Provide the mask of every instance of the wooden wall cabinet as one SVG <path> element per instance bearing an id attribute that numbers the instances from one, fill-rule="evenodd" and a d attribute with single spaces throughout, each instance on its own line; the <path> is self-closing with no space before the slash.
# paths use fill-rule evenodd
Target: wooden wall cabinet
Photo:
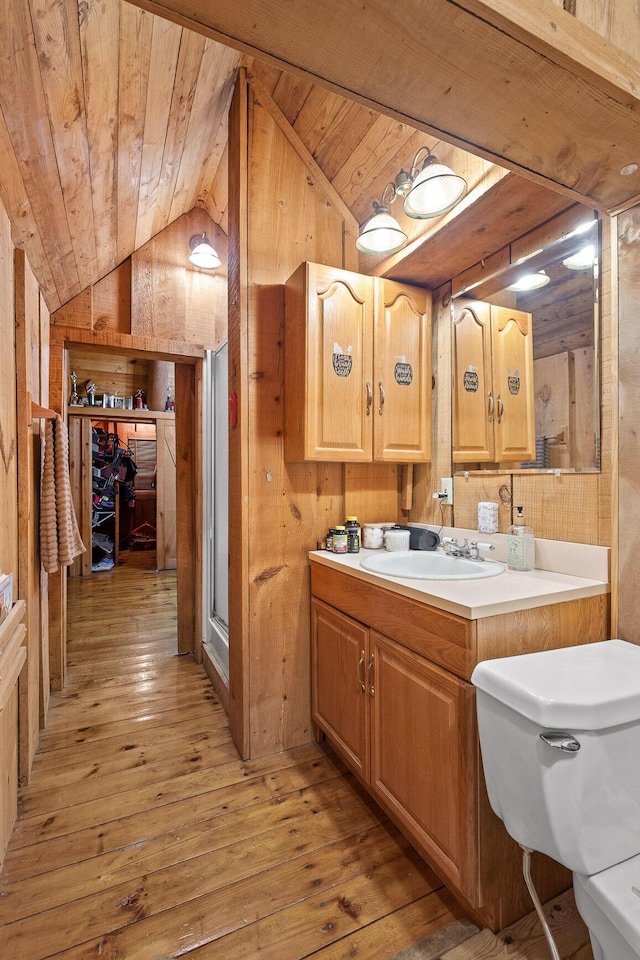
<path id="1" fill-rule="evenodd" d="M 535 460 L 535 421 L 533 379 L 533 351 L 531 314 L 478 301 L 469 301 L 456 304 L 452 327 L 453 399 L 453 462 L 508 463 Z"/>
<path id="2" fill-rule="evenodd" d="M 285 458 L 290 461 L 341 461 L 424 462 L 430 460 L 431 434 L 430 293 L 426 290 L 305 261 L 286 284 L 285 369 Z"/>

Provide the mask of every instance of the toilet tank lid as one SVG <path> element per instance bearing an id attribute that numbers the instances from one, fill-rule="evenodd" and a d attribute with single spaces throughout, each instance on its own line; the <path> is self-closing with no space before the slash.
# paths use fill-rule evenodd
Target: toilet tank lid
<path id="1" fill-rule="evenodd" d="M 640 720 L 640 646 L 618 639 L 479 662 L 470 678 L 475 686 L 533 722 L 545 728 L 595 730 Z"/>

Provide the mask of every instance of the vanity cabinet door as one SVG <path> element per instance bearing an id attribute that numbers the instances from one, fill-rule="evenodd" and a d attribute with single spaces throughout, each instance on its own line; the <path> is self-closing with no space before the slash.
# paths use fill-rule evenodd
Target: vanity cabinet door
<path id="1" fill-rule="evenodd" d="M 476 846 L 474 829 L 476 785 L 475 704 L 472 686 L 373 630 L 369 640 L 374 665 L 371 674 L 372 748 L 370 781 L 374 792 L 406 833 L 454 886 L 473 903 L 476 893 Z"/>
<path id="2" fill-rule="evenodd" d="M 367 677 L 369 629 L 365 626 L 312 597 L 312 718 L 328 736 L 354 770 L 366 781 L 369 774 L 369 709 L 367 689 Z"/>
<path id="3" fill-rule="evenodd" d="M 376 280 L 377 305 L 375 315 L 374 356 L 374 460 L 401 463 L 428 462 L 431 457 L 431 300 L 429 291 L 387 280 Z"/>
<path id="4" fill-rule="evenodd" d="M 285 458 L 294 461 L 310 460 L 372 461 L 373 382 L 373 345 L 374 278 L 306 261 L 286 284 L 285 363 Z"/>

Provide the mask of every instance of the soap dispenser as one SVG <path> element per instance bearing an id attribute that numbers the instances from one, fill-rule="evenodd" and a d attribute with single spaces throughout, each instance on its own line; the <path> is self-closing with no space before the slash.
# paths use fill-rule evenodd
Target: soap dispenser
<path id="1" fill-rule="evenodd" d="M 510 570 L 529 571 L 535 568 L 535 551 L 533 530 L 530 526 L 526 525 L 522 506 L 517 506 L 514 522 L 507 530 L 507 565 Z"/>

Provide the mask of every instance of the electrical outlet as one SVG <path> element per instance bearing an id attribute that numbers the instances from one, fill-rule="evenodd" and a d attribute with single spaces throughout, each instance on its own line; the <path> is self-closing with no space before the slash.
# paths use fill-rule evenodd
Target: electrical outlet
<path id="1" fill-rule="evenodd" d="M 454 489 L 452 476 L 447 478 L 441 478 L 440 485 L 440 491 L 446 494 L 445 498 L 441 499 L 440 503 L 447 505 L 452 505 L 453 503 Z"/>

